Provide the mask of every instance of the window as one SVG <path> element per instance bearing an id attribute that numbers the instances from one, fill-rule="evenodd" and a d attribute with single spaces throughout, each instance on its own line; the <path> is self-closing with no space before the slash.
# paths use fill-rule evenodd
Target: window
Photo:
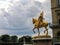
<path id="1" fill-rule="evenodd" d="M 57 34 L 57 37 L 60 37 L 60 30 Z"/>
<path id="2" fill-rule="evenodd" d="M 60 13 L 57 13 L 57 15 L 60 15 Z"/>
<path id="3" fill-rule="evenodd" d="M 59 26 L 60 24 L 60 18 L 59 20 Z"/>
<path id="4" fill-rule="evenodd" d="M 58 11 L 57 16 L 58 23 L 60 26 L 60 13 Z"/>
<path id="5" fill-rule="evenodd" d="M 57 0 L 57 3 L 59 7 L 60 5 L 60 0 Z"/>
<path id="6" fill-rule="evenodd" d="M 60 30 L 57 34 L 57 41 L 59 41 L 60 43 Z"/>

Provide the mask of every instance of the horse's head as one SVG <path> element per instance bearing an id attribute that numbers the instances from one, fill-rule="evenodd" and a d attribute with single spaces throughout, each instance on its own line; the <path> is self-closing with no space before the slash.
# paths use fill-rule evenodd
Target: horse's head
<path id="1" fill-rule="evenodd" d="M 34 18 L 32 18 L 32 20 L 33 24 L 37 22 L 38 20 Z"/>

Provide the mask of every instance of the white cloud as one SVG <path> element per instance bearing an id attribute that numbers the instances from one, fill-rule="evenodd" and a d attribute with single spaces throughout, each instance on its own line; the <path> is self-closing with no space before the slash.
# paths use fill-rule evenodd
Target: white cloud
<path id="1" fill-rule="evenodd" d="M 48 0 L 37 0 L 35 1 L 40 1 L 42 3 L 46 2 Z"/>

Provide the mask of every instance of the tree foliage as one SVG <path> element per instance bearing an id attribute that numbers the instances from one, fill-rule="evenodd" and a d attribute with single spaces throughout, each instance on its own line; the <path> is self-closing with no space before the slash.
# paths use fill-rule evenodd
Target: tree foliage
<path id="1" fill-rule="evenodd" d="M 10 42 L 10 36 L 6 34 L 1 36 L 1 41 L 4 42 Z"/>
<path id="2" fill-rule="evenodd" d="M 17 42 L 18 38 L 17 36 L 11 36 L 11 42 Z"/>
<path id="3" fill-rule="evenodd" d="M 32 37 L 30 36 L 24 36 L 20 38 L 19 39 L 18 41 L 22 43 L 24 42 L 24 39 L 26 43 L 32 43 Z"/>

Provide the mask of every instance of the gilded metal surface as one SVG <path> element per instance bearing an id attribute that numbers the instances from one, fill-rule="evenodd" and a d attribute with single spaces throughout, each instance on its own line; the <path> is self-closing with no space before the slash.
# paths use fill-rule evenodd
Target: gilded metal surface
<path id="1" fill-rule="evenodd" d="M 32 21 L 34 25 L 33 32 L 35 33 L 34 29 L 38 29 L 38 37 L 40 34 L 39 28 L 40 28 L 44 27 L 45 29 L 44 34 L 46 31 L 46 35 L 48 35 L 48 31 L 47 26 L 48 28 L 48 22 L 45 22 L 43 16 L 44 16 L 44 12 L 43 11 L 39 14 L 41 15 L 37 18 L 39 19 L 33 18 L 32 17 Z"/>

